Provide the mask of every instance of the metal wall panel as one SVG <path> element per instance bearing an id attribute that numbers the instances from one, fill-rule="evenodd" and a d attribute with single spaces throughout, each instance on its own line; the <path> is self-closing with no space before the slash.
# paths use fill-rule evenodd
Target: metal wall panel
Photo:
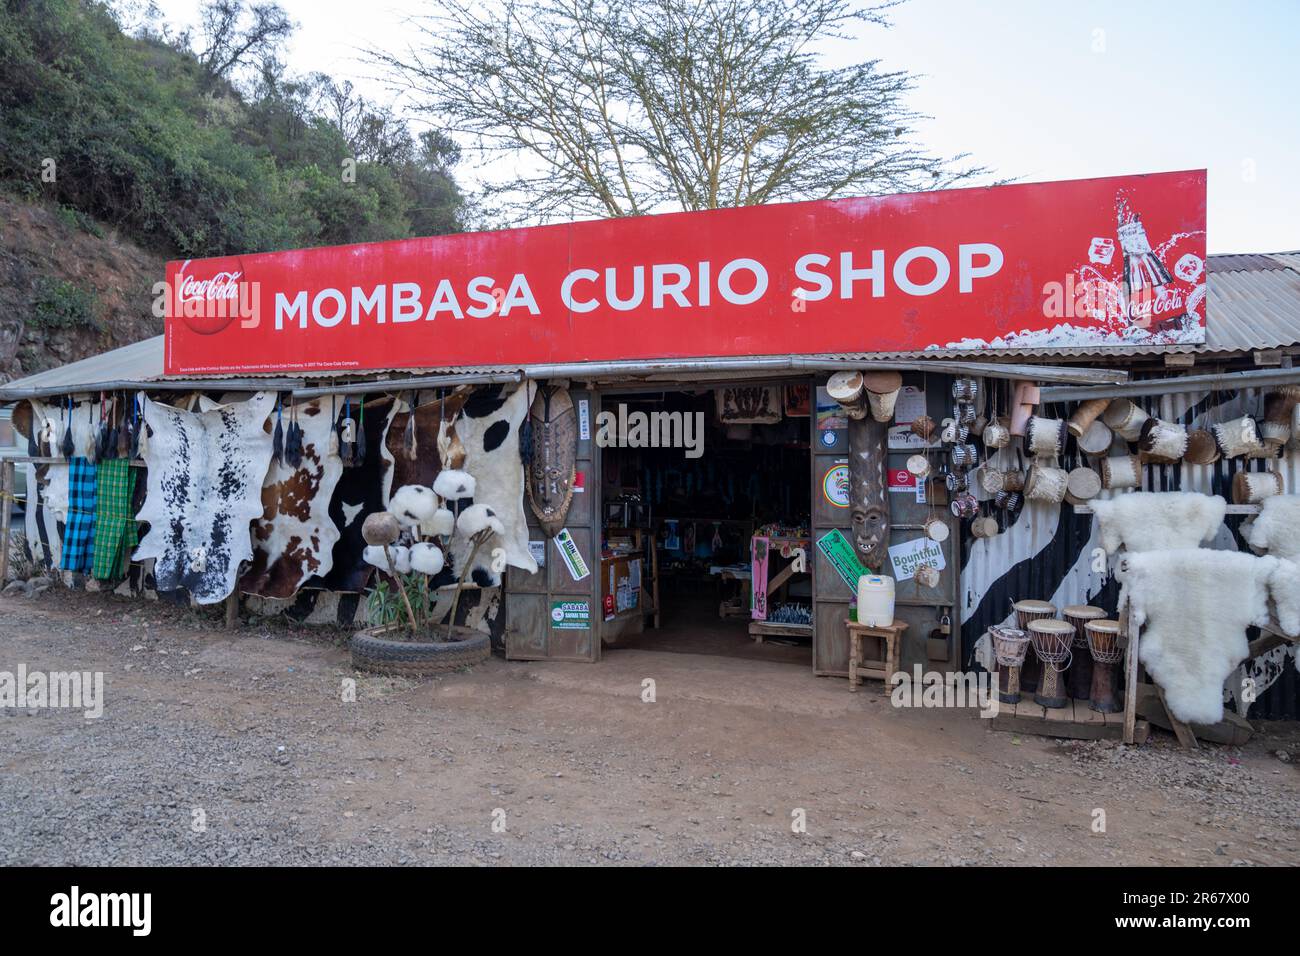
<path id="1" fill-rule="evenodd" d="M 1008 622 L 1012 618 L 1011 601 L 1030 598 L 1050 601 L 1059 608 L 1071 604 L 1093 604 L 1114 612 L 1117 606 L 1119 586 L 1109 571 L 1102 573 L 1092 571 L 1092 551 L 1100 546 L 1094 516 L 1076 514 L 1070 505 L 1054 506 L 1029 503 L 1012 522 L 1004 521 L 1003 533 L 992 539 L 962 541 L 961 608 L 962 661 L 972 667 L 975 644 L 991 625 Z M 1300 493 L 1300 455 L 1292 443 L 1277 461 L 1221 461 L 1209 466 L 1147 466 L 1144 477 L 1144 491 L 1191 491 L 1220 495 L 1231 501 L 1231 479 L 1239 469 L 1274 467 L 1283 475 L 1287 493 Z M 1167 395 L 1140 402 L 1150 414 L 1195 428 L 1231 420 L 1247 413 L 1259 414 L 1262 408 L 1262 390 L 1243 390 L 1215 394 Z M 1300 676 L 1290 664 L 1250 709 L 1251 718 L 1294 719 L 1300 716 Z M 1249 516 L 1228 516 L 1221 534 L 1206 546 L 1231 550 L 1247 548 L 1239 529 Z M 1015 455 L 1004 449 L 1002 458 L 1012 462 Z"/>

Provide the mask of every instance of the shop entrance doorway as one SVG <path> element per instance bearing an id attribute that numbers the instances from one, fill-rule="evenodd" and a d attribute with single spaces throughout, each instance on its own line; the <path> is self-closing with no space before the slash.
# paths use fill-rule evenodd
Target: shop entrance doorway
<path id="1" fill-rule="evenodd" d="M 810 666 L 812 660 L 813 562 L 809 532 L 811 497 L 810 384 L 796 381 L 728 386 L 624 391 L 602 390 L 602 413 L 593 430 L 600 457 L 600 633 L 605 653 L 623 648 L 739 657 Z"/>

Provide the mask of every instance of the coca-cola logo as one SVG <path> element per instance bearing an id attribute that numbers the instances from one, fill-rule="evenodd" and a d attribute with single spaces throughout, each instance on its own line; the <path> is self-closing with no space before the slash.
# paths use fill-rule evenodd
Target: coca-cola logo
<path id="1" fill-rule="evenodd" d="M 220 271 L 204 279 L 185 273 L 190 264 L 188 261 L 183 264 L 176 277 L 174 295 L 175 305 L 174 314 L 183 320 L 188 328 L 199 334 L 210 335 L 222 331 L 236 318 L 246 314 L 248 299 L 242 271 Z"/>
<path id="2" fill-rule="evenodd" d="M 198 280 L 191 276 L 182 276 L 178 290 L 178 295 L 181 301 L 197 299 L 236 299 L 238 295 L 238 282 L 243 272 L 222 272 L 206 280 Z"/>

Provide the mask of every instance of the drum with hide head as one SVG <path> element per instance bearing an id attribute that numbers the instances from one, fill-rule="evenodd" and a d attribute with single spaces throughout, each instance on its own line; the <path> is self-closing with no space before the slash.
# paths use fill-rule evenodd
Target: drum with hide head
<path id="1" fill-rule="evenodd" d="M 1118 620 L 1092 620 L 1085 623 L 1085 631 L 1091 658 L 1093 662 L 1093 671 L 1090 692 L 1091 709 L 1101 713 L 1116 713 L 1122 709 L 1115 687 L 1117 666 L 1124 654 L 1124 646 L 1121 636 L 1121 626 Z"/>
<path id="2" fill-rule="evenodd" d="M 1029 636 L 1021 629 L 1002 626 L 995 626 L 990 628 L 994 654 L 998 667 L 999 699 L 1002 703 L 1017 703 L 1020 699 L 1020 675 L 1029 645 Z"/>
<path id="3" fill-rule="evenodd" d="M 1062 611 L 1063 619 L 1073 625 L 1072 660 L 1067 679 L 1069 694 L 1073 699 L 1089 700 L 1092 676 L 1092 659 L 1088 649 L 1088 644 L 1085 626 L 1089 621 L 1104 619 L 1107 613 L 1101 608 L 1087 605 L 1066 606 Z"/>
<path id="4" fill-rule="evenodd" d="M 1110 428 L 1106 426 L 1104 422 L 1098 420 L 1092 422 L 1077 441 L 1078 449 L 1085 454 L 1095 456 L 1100 456 L 1108 453 L 1114 440 L 1114 435 Z"/>
<path id="5" fill-rule="evenodd" d="M 1029 624 L 1036 620 L 1056 618 L 1056 607 L 1048 602 L 1037 600 L 1022 600 L 1013 603 L 1012 607 L 1015 614 L 1017 627 L 1028 635 Z M 1036 658 L 1031 655 L 1026 659 L 1021 672 L 1021 689 L 1027 691 L 1037 690 L 1040 669 Z"/>
<path id="6" fill-rule="evenodd" d="M 1067 621 L 1048 618 L 1031 621 L 1028 628 L 1032 646 L 1042 668 L 1042 676 L 1034 701 L 1046 708 L 1060 708 L 1066 706 L 1068 699 L 1063 683 L 1064 675 L 1070 664 L 1074 629 L 1073 625 Z"/>

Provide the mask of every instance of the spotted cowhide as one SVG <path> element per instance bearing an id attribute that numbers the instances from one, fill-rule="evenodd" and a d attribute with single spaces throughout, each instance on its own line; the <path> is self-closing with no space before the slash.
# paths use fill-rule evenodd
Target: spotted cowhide
<path id="1" fill-rule="evenodd" d="M 506 564 L 534 574 L 538 567 L 529 550 L 524 495 L 524 476 L 520 447 L 520 430 L 526 418 L 535 388 L 527 384 L 486 386 L 455 393 L 440 402 L 423 403 L 416 408 L 416 456 L 413 461 L 405 454 L 407 415 L 406 406 L 396 407 L 390 415 L 382 453 L 390 471 L 384 478 L 384 500 L 386 505 L 393 489 L 412 483 L 432 486 L 443 465 L 438 455 L 438 436 L 463 447 L 465 457 L 462 468 L 476 478 L 475 498 L 459 500 L 460 508 L 476 503 L 486 504 L 504 524 L 505 534 L 488 542 L 478 552 L 469 578 L 481 587 L 498 587 L 502 574 L 492 569 L 492 549 L 502 548 Z M 473 546 L 465 536 L 458 533 L 452 539 L 447 567 L 430 582 L 435 586 L 456 581 Z"/>
<path id="2" fill-rule="evenodd" d="M 291 597 L 310 577 L 328 574 L 333 562 L 333 551 L 340 534 L 329 512 L 334 489 L 344 469 L 339 454 L 329 451 L 333 424 L 330 413 L 330 401 L 327 396 L 297 405 L 292 415 L 287 407 L 284 412 L 285 425 L 294 420 L 302 431 L 302 458 L 296 467 L 286 460 L 272 458 L 261 488 L 262 514 L 252 525 L 253 554 L 251 563 L 238 583 L 241 592 L 279 598 Z"/>
<path id="3" fill-rule="evenodd" d="M 207 411 L 193 412 L 149 401 L 144 412 L 148 439 L 144 456 L 148 469 L 147 494 L 138 518 L 151 526 L 134 554 L 135 560 L 154 559 L 156 587 L 164 592 L 185 588 L 199 605 L 219 602 L 233 592 L 241 563 L 253 557 L 250 524 L 264 513 L 261 490 L 272 457 L 272 439 L 268 418 L 275 405 L 275 393 L 260 391 L 244 402 L 222 405 Z"/>

